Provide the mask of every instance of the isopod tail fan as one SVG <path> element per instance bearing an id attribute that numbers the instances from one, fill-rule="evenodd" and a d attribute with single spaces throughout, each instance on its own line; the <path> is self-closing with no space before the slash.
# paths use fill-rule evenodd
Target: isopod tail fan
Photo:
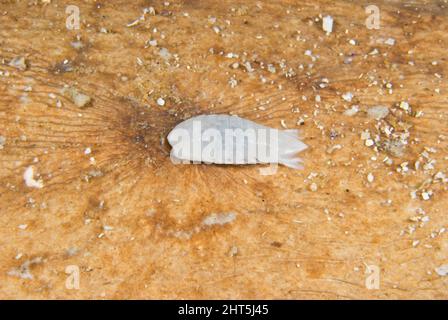
<path id="1" fill-rule="evenodd" d="M 294 130 L 283 130 L 278 132 L 278 145 L 279 163 L 291 168 L 296 169 L 303 169 L 303 160 L 296 155 L 309 147 L 299 139 L 299 130 L 292 129 Z"/>
<path id="2" fill-rule="evenodd" d="M 281 164 L 282 164 L 287 167 L 295 169 L 304 169 L 302 159 L 298 157 L 284 157 L 286 158 L 280 157 L 279 162 Z"/>

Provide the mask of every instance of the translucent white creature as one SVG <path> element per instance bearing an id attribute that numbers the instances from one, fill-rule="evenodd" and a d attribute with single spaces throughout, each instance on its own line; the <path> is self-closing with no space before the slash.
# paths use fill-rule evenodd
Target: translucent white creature
<path id="1" fill-rule="evenodd" d="M 236 116 L 224 115 L 200 115 L 184 121 L 176 126 L 168 135 L 168 141 L 172 147 L 170 158 L 175 163 L 192 163 L 234 164 L 238 165 L 263 163 L 268 164 L 280 164 L 297 169 L 301 168 L 302 160 L 296 155 L 308 147 L 299 139 L 298 130 L 281 130 L 270 128 Z"/>

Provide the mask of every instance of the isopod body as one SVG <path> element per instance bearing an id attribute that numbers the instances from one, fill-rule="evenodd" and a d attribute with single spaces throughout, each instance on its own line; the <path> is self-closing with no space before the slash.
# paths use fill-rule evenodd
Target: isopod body
<path id="1" fill-rule="evenodd" d="M 234 115 L 219 115 L 202 115 L 193 117 L 178 124 L 169 134 L 167 138 L 172 148 L 170 156 L 173 162 L 219 164 L 231 164 L 238 165 L 263 163 L 268 164 L 280 164 L 297 169 L 301 168 L 302 160 L 296 155 L 308 147 L 299 139 L 298 130 L 281 130 L 268 127 Z"/>

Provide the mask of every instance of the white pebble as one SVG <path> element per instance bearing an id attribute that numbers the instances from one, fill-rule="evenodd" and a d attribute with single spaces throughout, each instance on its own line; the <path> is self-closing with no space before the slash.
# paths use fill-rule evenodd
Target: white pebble
<path id="1" fill-rule="evenodd" d="M 388 38 L 384 43 L 388 45 L 393 46 L 395 43 L 395 39 L 393 38 Z"/>
<path id="2" fill-rule="evenodd" d="M 445 276 L 448 275 L 448 264 L 447 264 L 439 266 L 435 269 L 436 273 L 441 276 Z"/>
<path id="3" fill-rule="evenodd" d="M 357 112 L 358 114 L 359 108 L 359 106 L 358 105 L 354 105 L 349 109 L 345 110 L 343 114 L 349 116 L 354 116 Z"/>
<path id="4" fill-rule="evenodd" d="M 343 93 L 342 97 L 345 101 L 350 102 L 352 100 L 353 96 L 354 95 L 350 92 L 348 92 L 344 94 Z"/>
<path id="5" fill-rule="evenodd" d="M 42 180 L 35 180 L 34 177 L 34 170 L 33 166 L 29 166 L 25 171 L 23 177 L 25 181 L 26 186 L 36 188 L 41 188 L 43 187 L 43 183 Z"/>
<path id="6" fill-rule="evenodd" d="M 324 31 L 328 33 L 331 33 L 333 28 L 333 18 L 330 16 L 325 16 L 322 21 L 323 23 L 323 25 L 322 26 Z"/>
<path id="7" fill-rule="evenodd" d="M 409 110 L 409 103 L 408 103 L 404 101 L 403 100 L 400 104 L 400 108 L 406 111 Z"/>
<path id="8" fill-rule="evenodd" d="M 385 118 L 389 113 L 389 108 L 386 106 L 374 106 L 376 107 L 372 107 L 367 110 L 368 117 L 371 118 L 378 120 Z"/>
<path id="9" fill-rule="evenodd" d="M 430 193 L 428 192 L 422 192 L 421 197 L 422 195 L 422 199 L 426 201 L 430 199 Z"/>

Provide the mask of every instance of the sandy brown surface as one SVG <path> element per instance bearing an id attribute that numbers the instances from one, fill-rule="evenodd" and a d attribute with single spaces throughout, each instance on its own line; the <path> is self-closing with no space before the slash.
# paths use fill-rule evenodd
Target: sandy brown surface
<path id="1" fill-rule="evenodd" d="M 292 1 L 170 1 L 169 6 L 160 1 L 10 1 L 0 0 L 0 298 L 147 298 L 285 298 L 289 299 L 424 298 L 448 299 L 448 278 L 440 267 L 448 263 L 447 210 L 448 74 L 448 10 L 446 1 L 376 1 L 381 13 L 380 30 L 368 30 L 365 25 L 367 3 L 360 1 L 317 1 L 313 3 Z M 280 167 L 277 175 L 260 175 L 258 166 L 172 165 L 165 136 L 179 122 L 195 114 L 232 113 L 275 128 L 300 128 L 309 149 L 304 152 L 305 170 Z M 80 30 L 66 30 L 66 8 L 71 3 L 80 8 Z M 377 265 L 380 271 L 380 289 L 366 289 L 366 265 Z M 67 265 L 80 267 L 80 289 L 67 289 Z M 390 112 L 382 121 L 369 117 L 367 111 L 377 105 L 386 106 Z M 82 109 L 74 103 L 71 87 L 92 98 L 90 103 Z M 334 17 L 333 33 L 326 35 L 322 28 L 322 14 Z M 24 173 L 28 167 L 34 168 L 32 184 L 24 182 Z M 214 214 L 221 218 L 235 216 L 224 223 L 207 223 Z M 342 98 L 347 92 L 354 94 L 350 102 Z M 358 113 L 349 112 L 358 104 Z M 163 97 L 165 105 L 156 104 Z"/>

